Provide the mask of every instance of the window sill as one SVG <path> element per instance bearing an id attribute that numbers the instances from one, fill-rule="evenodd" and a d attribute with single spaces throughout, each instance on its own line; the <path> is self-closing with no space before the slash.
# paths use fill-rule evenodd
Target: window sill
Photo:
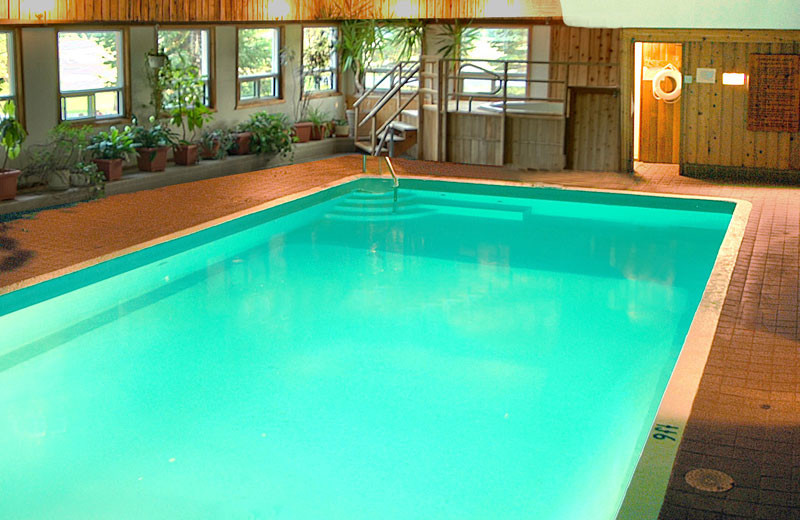
<path id="1" fill-rule="evenodd" d="M 275 105 L 282 104 L 286 103 L 286 100 L 281 98 L 273 98 L 269 99 L 246 101 L 237 101 L 235 108 L 237 110 L 254 108 Z"/>
<path id="2" fill-rule="evenodd" d="M 129 125 L 133 122 L 130 116 L 120 116 L 119 117 L 98 119 L 97 118 L 75 119 L 68 119 L 60 120 L 60 122 L 68 124 L 72 126 L 90 126 L 95 127 L 114 126 L 123 124 L 125 125 Z"/>
<path id="3" fill-rule="evenodd" d="M 310 99 L 316 99 L 332 97 L 341 96 L 341 92 L 337 91 L 314 91 L 316 92 L 311 92 L 304 96 Z"/>

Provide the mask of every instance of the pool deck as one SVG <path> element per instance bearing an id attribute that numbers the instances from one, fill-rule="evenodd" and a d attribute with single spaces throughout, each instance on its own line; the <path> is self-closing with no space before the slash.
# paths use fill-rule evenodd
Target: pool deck
<path id="1" fill-rule="evenodd" d="M 800 188 L 723 184 L 680 177 L 672 165 L 639 164 L 636 175 L 588 172 L 522 172 L 498 168 L 398 160 L 394 160 L 398 175 L 422 175 L 509 180 L 591 188 L 722 197 L 749 200 L 753 205 L 713 343 L 673 471 L 667 495 L 659 520 L 738 519 L 800 520 L 800 305 Z M 289 195 L 361 173 L 361 156 L 349 156 L 113 196 L 67 208 L 44 211 L 28 218 L 0 224 L 0 293 L 31 278 L 62 272 L 72 266 Z M 684 474 L 694 468 L 718 469 L 734 477 L 735 488 L 723 493 L 698 492 L 685 483 Z M 368 171 L 378 171 L 374 159 Z"/>

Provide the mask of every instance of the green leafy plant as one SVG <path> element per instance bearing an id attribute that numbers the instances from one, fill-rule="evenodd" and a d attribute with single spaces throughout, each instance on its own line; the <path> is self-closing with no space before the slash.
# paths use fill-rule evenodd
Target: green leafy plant
<path id="1" fill-rule="evenodd" d="M 99 170 L 96 164 L 92 162 L 80 162 L 75 165 L 71 171 L 72 175 L 79 175 L 85 177 L 88 183 L 92 188 L 92 198 L 98 198 L 105 195 L 105 174 Z"/>
<path id="2" fill-rule="evenodd" d="M 178 55 L 178 65 L 172 64 L 167 69 L 167 81 L 170 91 L 166 101 L 170 107 L 169 111 L 171 124 L 181 127 L 182 131 L 181 144 L 189 144 L 187 137 L 189 131 L 193 134 L 213 118 L 210 109 L 203 104 L 204 83 L 197 66 L 191 63 L 188 58 L 183 55 Z"/>
<path id="3" fill-rule="evenodd" d="M 241 126 L 242 130 L 252 132 L 252 149 L 259 154 L 288 156 L 293 150 L 294 137 L 292 135 L 291 126 L 286 115 L 282 113 L 270 114 L 266 112 L 258 112 L 251 115 L 249 120 Z"/>
<path id="4" fill-rule="evenodd" d="M 213 159 L 221 159 L 225 157 L 234 142 L 236 133 L 232 130 L 223 128 L 207 129 L 201 133 L 199 142 L 204 149 L 212 151 L 218 142 L 218 146 Z"/>
<path id="5" fill-rule="evenodd" d="M 41 144 L 33 145 L 22 170 L 20 181 L 20 186 L 30 186 L 46 183 L 48 175 L 53 171 L 64 170 L 73 171 L 77 164 L 88 159 L 86 151 L 93 128 L 89 125 L 77 126 L 63 122 L 49 131 L 47 142 Z"/>
<path id="6" fill-rule="evenodd" d="M 454 24 L 446 24 L 442 26 L 440 34 L 436 37 L 435 42 L 437 46 L 436 52 L 444 58 L 452 59 L 456 59 L 473 49 L 478 35 L 477 31 L 470 27 L 471 21 L 464 24 L 457 20 Z"/>
<path id="7" fill-rule="evenodd" d="M 158 148 L 168 146 L 175 144 L 177 137 L 176 133 L 168 127 L 158 122 L 152 115 L 149 120 L 151 126 L 147 127 L 138 125 L 133 128 L 132 133 L 132 138 L 143 148 Z"/>
<path id="8" fill-rule="evenodd" d="M 23 127 L 16 118 L 15 104 L 9 100 L 2 109 L 2 116 L 0 119 L 0 145 L 5 149 L 5 157 L 2 166 L 2 170 L 5 170 L 9 159 L 14 159 L 20 155 L 22 143 L 26 140 L 27 135 Z"/>
<path id="9" fill-rule="evenodd" d="M 354 80 L 356 93 L 359 94 L 363 92 L 367 66 L 383 43 L 382 34 L 376 20 L 368 19 L 364 20 L 346 20 L 340 23 L 340 38 L 338 44 L 338 49 L 342 62 L 342 71 L 352 71 Z"/>
<path id="10" fill-rule="evenodd" d="M 315 126 L 319 126 L 326 125 L 330 120 L 328 113 L 321 109 L 315 107 L 311 107 L 308 112 L 308 118 Z"/>
<path id="11" fill-rule="evenodd" d="M 107 132 L 101 131 L 91 137 L 87 150 L 91 151 L 94 158 L 99 159 L 127 159 L 129 155 L 140 145 L 134 141 L 131 128 L 127 126 L 121 131 L 112 126 Z"/>
<path id="12" fill-rule="evenodd" d="M 421 46 L 423 27 L 420 21 L 408 21 L 404 23 L 386 22 L 370 19 L 342 21 L 340 25 L 340 38 L 337 43 L 338 51 L 342 61 L 342 69 L 353 73 L 356 94 L 364 93 L 365 88 L 364 83 L 368 66 L 377 56 L 382 55 L 382 51 L 388 47 L 396 51 L 396 58 L 402 61 L 410 59 L 413 53 Z"/>
<path id="13" fill-rule="evenodd" d="M 154 50 L 152 50 L 145 54 L 145 69 L 148 82 L 150 89 L 150 104 L 153 109 L 153 117 L 157 119 L 161 117 L 164 112 L 164 100 L 165 92 L 169 87 L 169 82 L 170 70 L 168 57 L 164 54 Z M 155 68 L 151 66 L 151 59 L 156 57 L 164 63 L 162 67 Z"/>
<path id="14" fill-rule="evenodd" d="M 291 91 L 295 93 L 292 99 L 292 122 L 299 122 L 304 121 L 307 115 L 310 98 L 304 95 L 303 89 L 298 87 L 300 87 L 298 78 L 302 78 L 302 70 L 298 63 L 296 54 L 293 49 L 283 48 L 280 52 L 281 65 L 287 70 L 287 76 L 291 86 Z"/>

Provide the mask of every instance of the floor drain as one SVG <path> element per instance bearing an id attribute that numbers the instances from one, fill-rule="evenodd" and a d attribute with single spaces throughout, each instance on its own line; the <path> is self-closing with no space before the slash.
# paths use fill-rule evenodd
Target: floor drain
<path id="1" fill-rule="evenodd" d="M 724 492 L 730 490 L 733 486 L 734 482 L 731 476 L 723 472 L 716 470 L 703 468 L 692 470 L 686 473 L 685 478 L 687 483 L 698 490 L 710 492 Z"/>

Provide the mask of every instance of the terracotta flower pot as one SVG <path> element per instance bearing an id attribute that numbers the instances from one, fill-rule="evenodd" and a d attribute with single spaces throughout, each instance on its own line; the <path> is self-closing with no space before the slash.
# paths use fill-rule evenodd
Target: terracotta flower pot
<path id="1" fill-rule="evenodd" d="M 199 153 L 202 159 L 214 159 L 216 158 L 220 148 L 220 142 L 218 139 L 214 139 L 211 147 L 207 147 L 206 144 L 201 144 Z"/>
<path id="2" fill-rule="evenodd" d="M 123 159 L 119 158 L 115 159 L 94 159 L 94 163 L 97 165 L 98 169 L 104 173 L 107 181 L 115 181 L 120 179 L 122 175 L 123 163 Z"/>
<path id="3" fill-rule="evenodd" d="M 181 145 L 173 148 L 173 153 L 176 164 L 185 166 L 194 165 L 198 159 L 198 146 L 194 144 L 187 145 Z"/>
<path id="4" fill-rule="evenodd" d="M 0 200 L 8 200 L 16 198 L 17 188 L 17 180 L 21 170 L 15 170 L 0 170 Z"/>
<path id="5" fill-rule="evenodd" d="M 252 132 L 241 132 L 237 134 L 233 144 L 229 152 L 234 155 L 244 155 L 250 153 L 250 144 L 252 136 Z"/>
<path id="6" fill-rule="evenodd" d="M 312 140 L 321 140 L 326 137 L 327 129 L 327 125 L 312 125 L 312 128 L 310 138 Z"/>
<path id="7" fill-rule="evenodd" d="M 297 142 L 302 143 L 308 142 L 311 138 L 311 136 L 313 125 L 311 122 L 299 122 L 294 124 L 294 134 L 297 138 Z"/>
<path id="8" fill-rule="evenodd" d="M 166 169 L 167 155 L 169 147 L 160 147 L 156 148 L 138 148 L 137 164 L 140 171 L 153 172 L 162 171 Z"/>

